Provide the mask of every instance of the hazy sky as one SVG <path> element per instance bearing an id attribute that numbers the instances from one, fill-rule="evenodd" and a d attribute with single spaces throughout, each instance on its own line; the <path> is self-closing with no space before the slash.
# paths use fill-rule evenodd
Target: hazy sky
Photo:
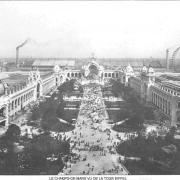
<path id="1" fill-rule="evenodd" d="M 149 2 L 132 2 L 134 1 L 126 2 L 110 2 L 102 1 L 96 2 L 92 1 L 86 2 L 56 2 L 45 1 L 31 2 L 0 2 L 0 57 L 15 57 L 15 47 L 20 44 L 28 38 L 33 39 L 20 50 L 20 56 L 37 57 L 89 57 L 93 51 L 97 57 L 165 57 L 165 49 L 171 47 L 172 50 L 180 44 L 180 2 Z"/>

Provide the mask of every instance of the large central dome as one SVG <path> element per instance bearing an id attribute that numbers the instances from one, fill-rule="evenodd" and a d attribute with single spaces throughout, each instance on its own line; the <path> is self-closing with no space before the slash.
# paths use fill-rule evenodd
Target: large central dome
<path id="1" fill-rule="evenodd" d="M 84 67 L 85 72 L 85 76 L 86 78 L 90 78 L 90 77 L 94 79 L 95 78 L 96 79 L 100 77 L 101 77 L 101 75 L 103 71 L 103 67 L 101 67 L 96 61 L 92 61 L 90 62 L 86 65 Z"/>
<path id="2" fill-rule="evenodd" d="M 96 65 L 92 64 L 89 66 L 89 73 L 90 71 L 89 75 L 98 75 L 99 71 Z"/>

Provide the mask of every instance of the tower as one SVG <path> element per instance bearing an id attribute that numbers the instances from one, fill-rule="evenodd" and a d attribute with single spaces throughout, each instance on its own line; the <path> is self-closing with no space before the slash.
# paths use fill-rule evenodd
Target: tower
<path id="1" fill-rule="evenodd" d="M 124 82 L 125 86 L 128 86 L 129 84 L 129 78 L 133 76 L 134 76 L 134 71 L 130 64 L 127 64 L 129 65 L 125 68 L 124 73 Z"/>
<path id="2" fill-rule="evenodd" d="M 145 102 L 151 101 L 150 88 L 153 84 L 154 86 L 155 78 L 155 74 L 154 70 L 150 65 L 148 68 L 145 66 L 143 66 L 141 73 L 141 100 Z"/>

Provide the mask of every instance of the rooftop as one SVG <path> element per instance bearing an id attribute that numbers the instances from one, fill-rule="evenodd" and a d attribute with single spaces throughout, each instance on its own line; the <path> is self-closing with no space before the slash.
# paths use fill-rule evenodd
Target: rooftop
<path id="1" fill-rule="evenodd" d="M 29 71 L 17 71 L 13 72 L 5 72 L 3 76 L 5 77 L 2 79 L 3 83 L 7 85 L 8 89 L 12 89 L 14 87 L 25 85 L 28 79 L 29 75 Z M 51 75 L 53 73 L 51 72 L 52 73 L 46 72 L 40 72 L 40 75 L 42 79 L 43 79 Z"/>
<path id="2" fill-rule="evenodd" d="M 33 64 L 31 65 L 34 66 L 53 66 L 54 68 L 55 65 L 64 66 L 74 66 L 75 65 L 75 61 L 73 60 L 59 60 L 55 59 L 55 60 L 50 59 L 46 60 L 48 59 L 44 60 L 35 60 Z"/>
<path id="3" fill-rule="evenodd" d="M 28 77 L 28 73 L 26 76 L 26 74 L 22 74 L 17 72 L 12 73 L 8 74 L 8 76 L 5 80 L 4 78 L 4 81 L 7 85 L 8 87 L 17 86 L 19 84 L 25 84 L 26 81 Z"/>

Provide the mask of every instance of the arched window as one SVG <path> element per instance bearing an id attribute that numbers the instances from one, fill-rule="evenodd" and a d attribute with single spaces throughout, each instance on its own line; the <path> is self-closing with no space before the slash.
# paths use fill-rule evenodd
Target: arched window
<path id="1" fill-rule="evenodd" d="M 23 102 L 23 96 L 21 96 L 21 106 Z"/>
<path id="2" fill-rule="evenodd" d="M 12 107 L 11 103 L 9 103 L 8 108 L 9 113 L 11 111 L 11 107 Z"/>
<path id="3" fill-rule="evenodd" d="M 17 98 L 15 101 L 15 108 L 17 108 Z"/>
<path id="4" fill-rule="evenodd" d="M 14 110 L 14 100 L 12 103 L 12 110 Z"/>

